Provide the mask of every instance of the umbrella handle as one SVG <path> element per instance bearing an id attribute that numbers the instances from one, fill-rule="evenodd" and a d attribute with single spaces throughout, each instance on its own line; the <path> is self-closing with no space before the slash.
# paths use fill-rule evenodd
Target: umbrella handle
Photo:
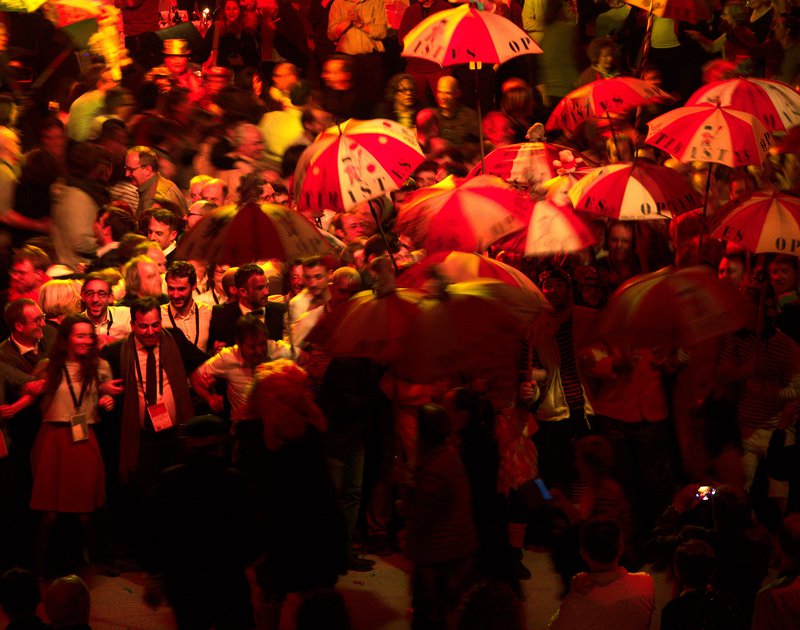
<path id="1" fill-rule="evenodd" d="M 475 79 L 476 99 L 478 123 L 479 140 L 481 167 L 481 174 L 485 174 L 485 161 L 484 140 L 482 124 L 482 112 L 480 86 L 480 71 L 482 67 L 482 62 L 471 62 L 470 67 L 475 71 Z"/>
<path id="2" fill-rule="evenodd" d="M 378 227 L 382 239 L 386 248 L 387 254 L 392 263 L 395 273 L 399 273 L 399 268 L 392 252 L 391 251 L 386 233 L 384 229 L 381 221 L 377 214 L 377 213 L 373 204 L 373 200 L 369 200 L 368 204 L 371 213 Z"/>
<path id="3" fill-rule="evenodd" d="M 701 230 L 699 238 L 699 253 L 702 257 L 702 252 L 704 237 L 706 229 L 707 210 L 710 191 L 710 185 L 712 173 L 712 163 L 708 162 L 707 176 L 705 188 L 703 206 L 701 218 Z"/>

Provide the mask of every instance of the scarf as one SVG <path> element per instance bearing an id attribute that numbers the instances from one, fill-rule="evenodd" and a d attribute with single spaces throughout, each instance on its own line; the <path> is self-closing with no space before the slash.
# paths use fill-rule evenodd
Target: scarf
<path id="1" fill-rule="evenodd" d="M 126 392 L 123 403 L 120 444 L 120 478 L 124 483 L 135 477 L 139 450 L 141 425 L 139 413 L 139 399 L 136 364 L 137 354 L 134 338 L 131 334 L 122 346 L 120 358 L 120 364 Z M 166 331 L 162 331 L 159 347 L 161 365 L 171 386 L 176 410 L 175 424 L 180 427 L 193 417 L 194 412 L 187 384 L 183 360 L 174 341 Z"/>

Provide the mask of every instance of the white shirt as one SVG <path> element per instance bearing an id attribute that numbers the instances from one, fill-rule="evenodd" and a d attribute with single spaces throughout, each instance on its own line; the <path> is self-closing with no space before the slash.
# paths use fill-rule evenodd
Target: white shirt
<path id="1" fill-rule="evenodd" d="M 131 321 L 129 308 L 125 306 L 108 306 L 106 318 L 101 322 L 97 324 L 93 324 L 95 330 L 95 334 L 99 336 L 109 336 L 116 340 L 127 338 L 131 331 L 130 323 Z M 82 313 L 88 317 L 88 313 L 85 311 Z"/>
<path id="2" fill-rule="evenodd" d="M 160 346 L 157 344 L 154 350 L 156 361 L 156 372 L 157 384 L 159 378 L 163 379 L 163 388 L 156 387 L 158 403 L 163 402 L 166 406 L 167 411 L 174 424 L 176 423 L 177 413 L 171 385 L 166 370 L 160 370 Z M 139 372 L 136 371 L 137 390 L 139 403 L 139 412 L 140 424 L 144 426 L 145 410 L 146 405 L 145 398 L 145 385 L 147 376 L 146 371 L 148 352 L 137 340 L 134 340 L 137 353 L 138 362 L 141 369 L 141 381 L 139 378 Z"/>
<path id="3" fill-rule="evenodd" d="M 170 305 L 166 304 L 161 306 L 162 322 L 162 328 L 178 328 L 192 344 L 205 352 L 208 344 L 209 329 L 212 312 L 211 306 L 194 301 L 186 315 L 177 315 Z"/>

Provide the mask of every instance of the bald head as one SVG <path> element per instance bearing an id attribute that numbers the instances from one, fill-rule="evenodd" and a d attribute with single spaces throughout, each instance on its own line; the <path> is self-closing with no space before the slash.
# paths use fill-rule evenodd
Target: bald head
<path id="1" fill-rule="evenodd" d="M 459 100 L 461 93 L 458 82 L 453 76 L 443 76 L 437 82 L 435 98 L 438 106 L 441 110 L 448 112 L 457 109 L 459 105 Z"/>
<path id="2" fill-rule="evenodd" d="M 90 618 L 90 592 L 85 583 L 76 575 L 69 575 L 55 580 L 46 591 L 44 600 L 46 613 L 52 624 L 52 627 L 57 628 L 88 625 Z"/>

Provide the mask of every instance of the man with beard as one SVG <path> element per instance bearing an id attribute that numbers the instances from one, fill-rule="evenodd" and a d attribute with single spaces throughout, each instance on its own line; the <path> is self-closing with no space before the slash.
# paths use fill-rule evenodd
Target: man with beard
<path id="1" fill-rule="evenodd" d="M 205 353 L 208 342 L 209 330 L 212 311 L 210 305 L 197 303 L 193 298 L 197 282 L 197 274 L 193 265 L 185 261 L 175 261 L 169 267 L 166 274 L 167 292 L 169 303 L 161 306 L 163 327 L 180 329 L 189 341 Z"/>
<path id="2" fill-rule="evenodd" d="M 102 273 L 94 272 L 86 276 L 81 291 L 81 299 L 86 308 L 84 312 L 94 326 L 98 343 L 101 348 L 108 343 L 125 338 L 130 332 L 130 315 L 128 307 L 118 306 L 110 306 L 113 296 L 108 279 Z"/>

